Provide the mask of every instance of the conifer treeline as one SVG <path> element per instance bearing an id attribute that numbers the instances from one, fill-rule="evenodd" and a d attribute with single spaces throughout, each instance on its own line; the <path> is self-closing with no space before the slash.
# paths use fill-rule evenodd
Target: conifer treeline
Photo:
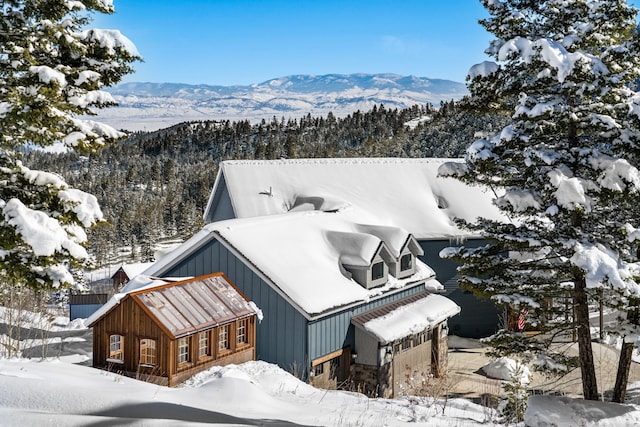
<path id="1" fill-rule="evenodd" d="M 125 140 L 86 157 L 71 153 L 62 154 L 31 152 L 25 156 L 27 166 L 62 174 L 70 185 L 96 195 L 107 221 L 89 232 L 90 248 L 99 266 L 119 261 L 153 261 L 155 247 L 159 242 L 172 239 L 182 241 L 189 237 L 202 226 L 202 215 L 215 179 L 219 161 L 230 159 L 327 158 L 334 157 L 460 157 L 473 139 L 475 130 L 495 128 L 503 120 L 495 116 L 478 116 L 461 110 L 454 101 L 442 103 L 438 109 L 428 106 L 417 106 L 402 110 L 390 110 L 381 105 L 365 113 L 357 112 L 344 118 L 336 118 L 330 113 L 325 117 L 303 117 L 298 120 L 274 119 L 251 125 L 248 121 L 211 121 L 182 123 L 166 129 L 147 133 L 134 133 Z M 406 124 L 412 120 L 423 118 L 414 127 Z"/>

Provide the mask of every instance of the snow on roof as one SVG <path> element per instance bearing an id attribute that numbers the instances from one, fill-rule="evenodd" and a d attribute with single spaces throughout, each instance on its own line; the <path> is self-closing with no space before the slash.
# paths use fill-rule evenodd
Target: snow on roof
<path id="1" fill-rule="evenodd" d="M 373 235 L 362 233 L 329 230 L 324 233 L 328 241 L 339 254 L 339 262 L 343 265 L 363 267 L 370 266 L 373 259 L 381 245 L 381 240 Z"/>
<path id="2" fill-rule="evenodd" d="M 356 303 L 366 302 L 375 297 L 423 280 L 434 278 L 435 274 L 431 268 L 417 260 L 417 273 L 407 278 L 399 280 L 391 276 L 385 285 L 368 290 L 359 285 L 341 266 L 341 257 L 348 247 L 342 247 L 335 241 L 330 242 L 328 236 L 338 233 L 362 234 L 359 228 L 361 216 L 355 209 L 349 208 L 343 211 L 330 213 L 316 211 L 298 212 L 254 218 L 228 220 L 210 224 L 183 245 L 148 269 L 144 274 L 161 275 L 202 245 L 214 238 L 219 240 L 233 252 L 247 259 L 252 268 L 271 282 L 296 306 L 310 317 L 341 307 Z M 377 246 L 382 242 L 373 235 L 367 238 Z M 405 232 L 405 240 L 410 234 Z"/>
<path id="3" fill-rule="evenodd" d="M 453 301 L 443 296 L 435 294 L 427 294 L 415 301 L 397 307 L 386 313 L 383 312 L 378 316 L 363 323 L 362 328 L 373 335 L 381 342 L 385 344 L 428 329 L 432 329 L 438 324 L 460 312 L 460 307 Z"/>
<path id="4" fill-rule="evenodd" d="M 505 219 L 492 203 L 493 195 L 486 189 L 467 185 L 455 179 L 437 176 L 438 167 L 451 159 L 361 158 L 336 159 L 294 159 L 267 161 L 226 161 L 221 163 L 216 182 L 205 213 L 205 221 L 210 222 L 216 220 L 216 208 L 225 189 L 228 190 L 235 217 L 244 218 L 278 214 L 294 210 L 314 210 L 335 211 L 351 206 L 364 213 L 373 213 L 378 219 L 378 224 L 400 227 L 409 231 L 418 239 L 464 236 L 470 234 L 457 228 L 452 219 L 456 217 L 473 220 L 480 216 L 498 220 Z"/>
<path id="5" fill-rule="evenodd" d="M 120 268 L 123 270 L 129 279 L 132 279 L 142 273 L 151 266 L 154 262 L 148 262 L 144 263 L 140 263 L 122 264 Z"/>
<path id="6" fill-rule="evenodd" d="M 370 225 L 360 224 L 358 227 L 362 232 L 376 236 L 385 243 L 393 256 L 397 258 L 401 255 L 401 252 L 406 244 L 410 239 L 408 233 L 403 229 L 395 227 L 376 225 Z M 417 244 L 415 250 L 422 256 L 422 250 Z"/>
<path id="7" fill-rule="evenodd" d="M 102 317 L 114 307 L 132 290 L 151 288 L 167 284 L 170 281 L 154 278 L 148 276 L 138 275 L 137 277 L 128 282 L 128 284 L 123 288 L 121 292 L 114 295 L 103 305 L 86 319 L 85 324 L 89 327 L 91 327 L 93 323 Z"/>

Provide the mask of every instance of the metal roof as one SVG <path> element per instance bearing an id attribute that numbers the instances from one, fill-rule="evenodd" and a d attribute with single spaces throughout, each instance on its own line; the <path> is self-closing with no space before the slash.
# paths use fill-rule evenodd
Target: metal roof
<path id="1" fill-rule="evenodd" d="M 356 316 L 352 317 L 351 322 L 352 324 L 362 326 L 369 321 L 386 315 L 398 308 L 425 298 L 432 294 L 430 291 L 423 291 L 396 301 L 371 310 Z"/>
<path id="2" fill-rule="evenodd" d="M 168 332 L 175 338 L 210 328 L 240 318 L 255 314 L 255 311 L 243 295 L 220 273 L 173 283 L 132 293 L 131 297 L 138 303 Z"/>

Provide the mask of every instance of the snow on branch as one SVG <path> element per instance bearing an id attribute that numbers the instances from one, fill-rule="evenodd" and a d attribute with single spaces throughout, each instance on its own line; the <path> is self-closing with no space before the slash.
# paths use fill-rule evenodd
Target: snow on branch
<path id="1" fill-rule="evenodd" d="M 42 211 L 38 211 L 28 208 L 19 200 L 14 198 L 8 201 L 3 208 L 5 219 L 9 225 L 14 226 L 18 234 L 26 244 L 30 246 L 36 256 L 52 256 L 55 252 L 68 251 L 71 256 L 80 259 L 87 259 L 88 255 L 85 248 L 80 245 L 70 237 L 57 219 L 51 217 Z"/>
<path id="2" fill-rule="evenodd" d="M 112 55 L 116 55 L 116 50 L 121 49 L 133 56 L 140 56 L 135 44 L 118 30 L 110 29 L 89 29 L 79 33 L 79 35 L 84 41 L 95 42 L 101 47 L 105 49 Z"/>
<path id="3" fill-rule="evenodd" d="M 638 191 L 640 188 L 640 172 L 626 160 L 601 154 L 594 154 L 589 160 L 592 167 L 597 170 L 601 170 L 602 174 L 598 179 L 598 184 L 603 188 L 618 192 L 625 191 Z"/>
<path id="4" fill-rule="evenodd" d="M 551 182 L 557 189 L 554 194 L 557 200 L 559 206 L 569 210 L 575 209 L 578 206 L 585 208 L 588 212 L 591 208 L 590 203 L 586 195 L 586 183 L 581 179 L 575 177 L 569 176 L 567 172 L 560 169 L 555 169 L 547 174 Z"/>
<path id="5" fill-rule="evenodd" d="M 609 283 L 613 287 L 622 291 L 626 294 L 631 294 L 636 296 L 640 296 L 640 287 L 634 281 L 630 280 L 633 275 L 637 273 L 637 265 L 626 263 L 619 258 L 618 254 L 601 244 L 577 244 L 574 249 L 574 255 L 570 258 L 570 262 L 584 271 L 586 280 L 587 286 L 591 288 L 597 288 L 602 287 L 605 283 Z"/>
<path id="6" fill-rule="evenodd" d="M 556 77 L 559 83 L 563 83 L 566 79 L 574 70 L 577 65 L 585 72 L 590 72 L 596 75 L 608 75 L 609 71 L 602 61 L 598 58 L 592 55 L 582 52 L 570 52 L 560 43 L 548 38 L 542 38 L 533 41 L 523 37 L 516 37 L 503 44 L 498 53 L 498 59 L 501 61 L 506 61 L 515 57 L 520 56 L 525 63 L 529 64 L 537 60 L 541 60 L 557 71 Z"/>
<path id="7" fill-rule="evenodd" d="M 540 209 L 541 205 L 539 199 L 532 190 L 525 189 L 512 188 L 506 190 L 505 194 L 494 201 L 496 205 L 503 208 L 509 206 L 516 212 L 524 212 L 531 209 Z"/>
<path id="8" fill-rule="evenodd" d="M 466 175 L 469 171 L 468 165 L 466 163 L 452 162 L 445 162 L 438 167 L 437 176 L 440 177 L 461 177 Z"/>
<path id="9" fill-rule="evenodd" d="M 475 65 L 471 67 L 467 75 L 468 80 L 472 80 L 478 77 L 483 77 L 481 78 L 487 77 L 495 73 L 499 70 L 499 65 L 492 61 L 485 61 Z"/>

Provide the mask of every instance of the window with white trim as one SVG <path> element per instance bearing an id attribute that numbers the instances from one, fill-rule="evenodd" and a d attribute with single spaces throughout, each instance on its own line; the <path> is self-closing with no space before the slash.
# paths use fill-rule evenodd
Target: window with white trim
<path id="1" fill-rule="evenodd" d="M 189 361 L 189 337 L 183 337 L 178 340 L 178 362 L 180 363 L 184 363 Z"/>
<path id="2" fill-rule="evenodd" d="M 401 257 L 400 263 L 400 267 L 401 271 L 403 271 L 410 270 L 413 266 L 412 258 L 412 254 L 406 254 Z"/>
<path id="3" fill-rule="evenodd" d="M 371 280 L 375 281 L 376 280 L 381 279 L 384 275 L 384 262 L 378 262 L 374 264 L 373 263 L 371 270 Z"/>
<path id="4" fill-rule="evenodd" d="M 237 343 L 240 344 L 245 344 L 248 342 L 247 329 L 247 319 L 245 318 L 246 319 L 241 319 L 237 321 Z"/>
<path id="5" fill-rule="evenodd" d="M 204 331 L 199 333 L 199 356 L 206 356 L 210 355 L 209 336 L 209 331 Z"/>
<path id="6" fill-rule="evenodd" d="M 230 348 L 229 345 L 229 324 L 224 324 L 226 325 L 221 325 L 219 328 L 219 333 L 218 346 L 219 350 L 226 350 Z"/>

